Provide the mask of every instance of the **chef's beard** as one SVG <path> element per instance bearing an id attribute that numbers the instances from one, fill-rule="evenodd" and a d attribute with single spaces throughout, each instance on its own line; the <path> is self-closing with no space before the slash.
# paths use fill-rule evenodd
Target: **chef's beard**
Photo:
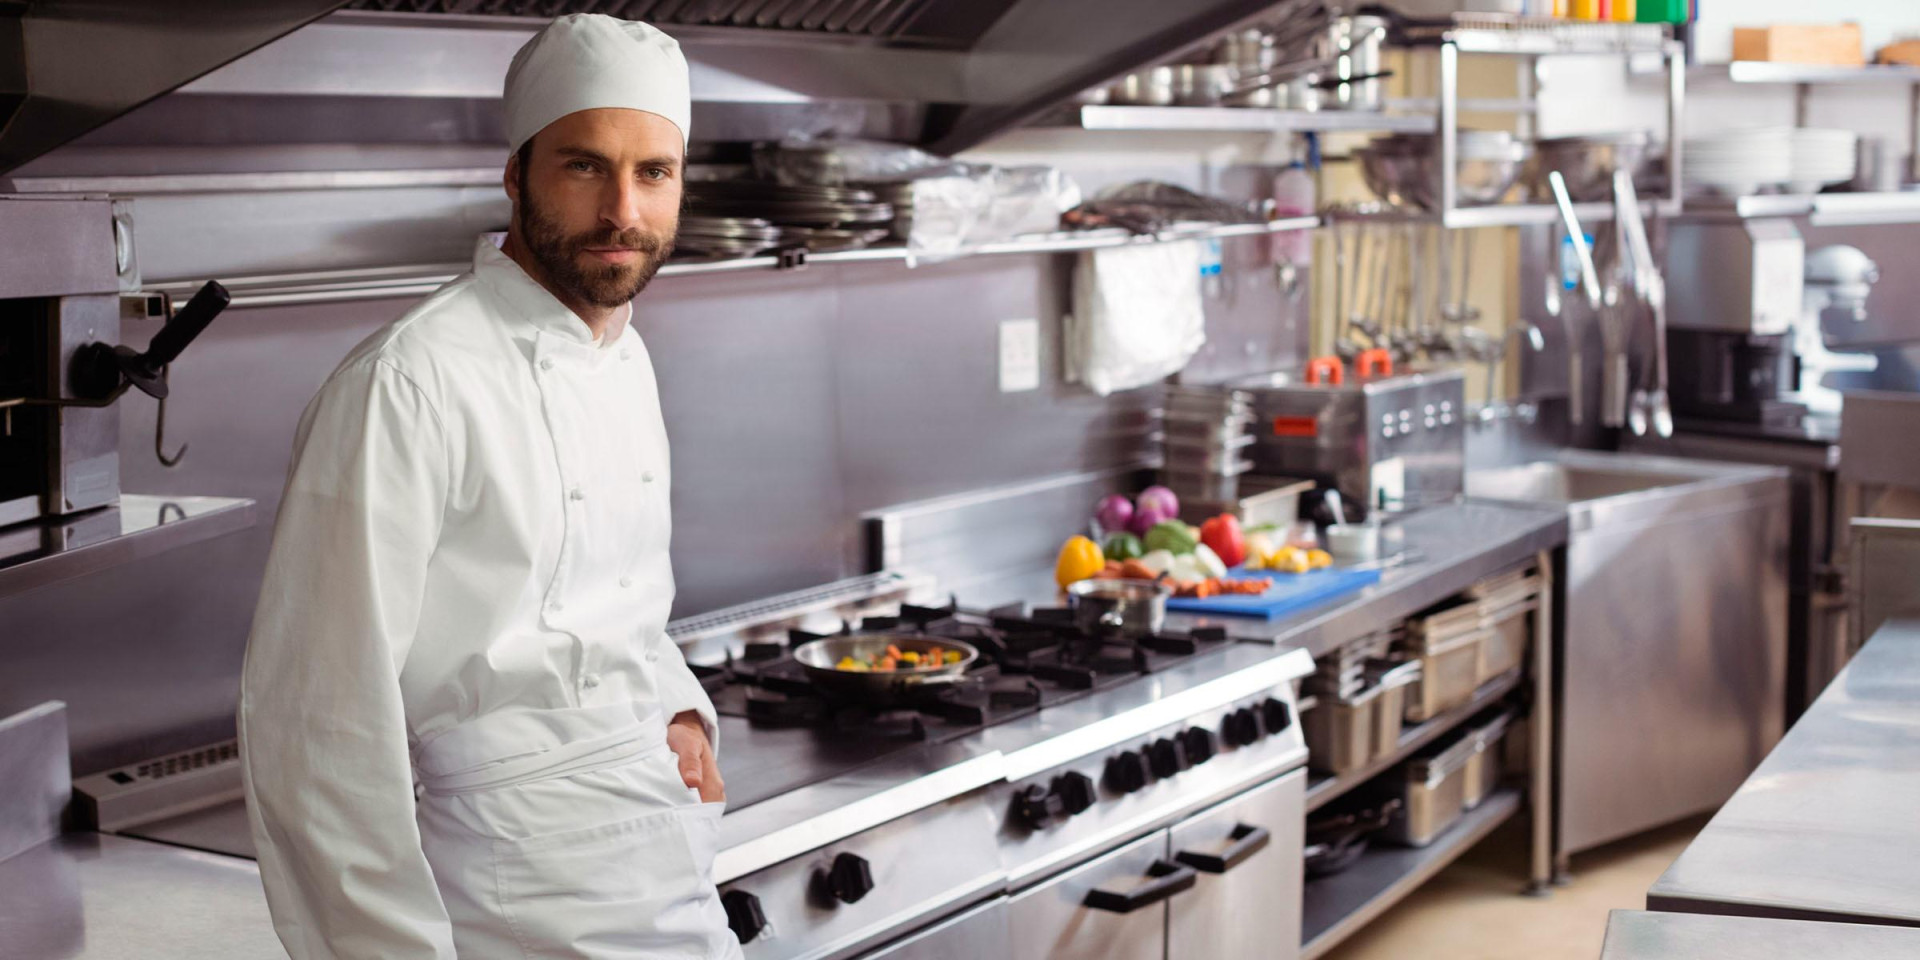
<path id="1" fill-rule="evenodd" d="M 662 236 L 635 229 L 624 230 L 600 229 L 569 235 L 563 226 L 535 201 L 522 174 L 517 224 L 529 254 L 540 266 L 548 281 L 569 297 L 597 307 L 613 308 L 629 302 L 645 289 L 674 248 L 672 233 Z M 634 263 L 583 265 L 581 256 L 588 247 L 636 249 L 640 255 Z"/>

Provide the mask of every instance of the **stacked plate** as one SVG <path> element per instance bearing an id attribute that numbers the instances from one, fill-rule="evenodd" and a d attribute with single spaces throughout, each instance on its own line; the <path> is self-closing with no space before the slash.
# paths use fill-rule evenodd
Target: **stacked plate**
<path id="1" fill-rule="evenodd" d="M 1797 128 L 1791 131 L 1789 150 L 1790 157 L 1789 188 L 1792 193 L 1806 194 L 1813 193 L 1826 186 L 1850 180 L 1855 175 L 1857 137 L 1852 131 L 1839 129 Z"/>
<path id="2" fill-rule="evenodd" d="M 683 216 L 676 239 L 676 250 L 717 258 L 750 257 L 780 246 L 783 238 L 781 229 L 765 219 L 732 217 Z"/>
<path id="3" fill-rule="evenodd" d="M 1729 197 L 1738 197 L 1755 193 L 1762 187 L 1784 183 L 1792 177 L 1792 127 L 1757 127 L 1730 130 L 1685 141 L 1683 167 L 1686 186 Z"/>

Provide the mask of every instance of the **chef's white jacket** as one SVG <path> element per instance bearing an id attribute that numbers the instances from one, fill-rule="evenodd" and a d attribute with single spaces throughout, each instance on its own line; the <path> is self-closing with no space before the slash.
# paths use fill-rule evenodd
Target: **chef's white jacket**
<path id="1" fill-rule="evenodd" d="M 262 876 L 278 933 L 294 958 L 423 958 L 575 950 L 594 956 L 723 956 L 736 954 L 709 881 L 719 810 L 685 789 L 664 746 L 664 719 L 697 710 L 714 736 L 713 706 L 664 630 L 671 602 L 668 445 L 649 356 L 638 335 L 623 323 L 600 344 L 585 324 L 484 239 L 472 270 L 357 347 L 323 386 L 302 416 L 244 669 L 239 715 L 247 792 Z M 629 945 L 618 915 L 596 916 L 579 898 L 642 905 L 633 922 L 660 925 Z M 639 875 L 609 881 L 606 869 Z"/>

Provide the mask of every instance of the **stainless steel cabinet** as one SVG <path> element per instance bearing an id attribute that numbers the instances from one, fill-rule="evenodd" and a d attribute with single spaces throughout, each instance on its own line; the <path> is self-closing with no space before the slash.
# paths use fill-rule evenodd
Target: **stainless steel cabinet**
<path id="1" fill-rule="evenodd" d="M 1175 825 L 1170 832 L 1172 861 L 1200 870 L 1195 888 L 1170 899 L 1167 960 L 1292 960 L 1298 956 L 1301 937 L 1302 867 L 1306 772 L 1298 769 Z"/>
<path id="2" fill-rule="evenodd" d="M 1168 832 L 1161 829 L 1011 898 L 1007 917 L 1013 938 L 1010 960 L 1161 960 L 1165 955 L 1167 899 L 1191 893 L 1198 871 L 1167 861 Z"/>
<path id="3" fill-rule="evenodd" d="M 993 960 L 1008 956 L 1010 941 L 1007 902 L 1002 898 L 997 898 L 939 923 L 872 954 L 867 955 L 866 960 Z"/>

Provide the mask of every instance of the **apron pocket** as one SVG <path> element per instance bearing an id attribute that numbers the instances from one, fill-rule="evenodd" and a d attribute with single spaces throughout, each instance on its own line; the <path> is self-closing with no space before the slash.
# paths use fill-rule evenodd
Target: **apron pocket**
<path id="1" fill-rule="evenodd" d="M 532 958 L 705 958 L 711 955 L 716 930 L 725 932 L 725 920 L 709 876 L 717 832 L 717 811 L 710 831 L 701 826 L 706 816 L 686 816 L 689 807 L 670 809 L 624 822 L 527 839 L 494 841 L 494 870 L 501 911 L 525 955 Z"/>

